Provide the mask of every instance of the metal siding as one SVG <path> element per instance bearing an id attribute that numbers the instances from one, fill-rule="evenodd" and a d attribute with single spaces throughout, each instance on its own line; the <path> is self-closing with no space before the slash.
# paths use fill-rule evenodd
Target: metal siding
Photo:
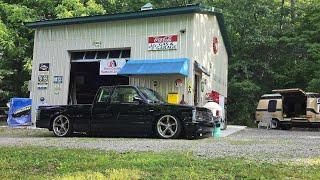
<path id="1" fill-rule="evenodd" d="M 67 104 L 70 73 L 70 59 L 68 51 L 77 50 L 107 49 L 118 48 L 131 47 L 131 58 L 138 59 L 144 59 L 151 58 L 155 59 L 172 58 L 179 58 L 184 57 L 192 59 L 192 49 L 188 49 L 192 42 L 192 27 L 193 14 L 187 14 L 185 15 L 178 15 L 162 17 L 157 17 L 140 19 L 121 21 L 116 21 L 101 23 L 80 24 L 42 28 L 36 29 L 35 36 L 33 61 L 32 80 L 32 91 L 30 94 L 33 101 L 33 122 L 35 115 L 35 109 L 40 103 L 40 97 L 45 97 L 45 104 L 50 105 L 63 105 Z M 160 51 L 147 51 L 147 36 L 176 34 L 179 36 L 179 45 L 178 50 Z M 37 90 L 37 80 L 39 63 L 50 63 L 49 86 L 47 90 Z M 168 78 L 165 76 L 160 78 L 162 86 L 165 90 L 160 94 L 165 95 L 171 91 L 175 91 L 174 82 L 175 76 Z M 149 77 L 141 77 L 139 78 L 130 78 L 130 83 L 134 85 L 144 85 L 151 88 L 153 78 Z M 54 74 L 63 76 L 63 83 L 59 95 L 55 94 L 53 79 Z M 101 47 L 93 47 L 93 41 L 101 41 Z M 186 28 L 187 32 L 181 35 L 180 30 Z M 181 92 L 186 91 L 183 88 Z"/>
<path id="2" fill-rule="evenodd" d="M 175 80 L 179 78 L 185 81 L 186 78 L 184 76 L 176 75 L 172 75 L 168 76 L 164 75 L 159 75 L 157 76 L 134 76 L 130 77 L 130 84 L 132 84 L 138 86 L 146 87 L 152 89 L 156 91 L 166 100 L 167 100 L 167 97 L 168 93 L 173 92 L 178 92 L 180 96 L 180 101 L 181 99 L 181 95 L 184 94 L 185 90 L 185 86 L 184 82 L 182 87 L 176 87 L 175 84 Z M 159 81 L 159 83 L 158 87 L 154 87 L 153 85 L 153 81 L 155 80 Z"/>
<path id="3" fill-rule="evenodd" d="M 224 42 L 219 27 L 217 19 L 214 15 L 206 14 L 195 14 L 194 17 L 195 18 L 194 23 L 194 34 L 193 38 L 194 42 L 193 51 L 194 51 L 193 58 L 195 60 L 208 69 L 210 73 L 210 77 L 206 75 L 202 75 L 202 80 L 207 79 L 207 85 L 205 85 L 205 91 L 201 95 L 204 100 L 205 94 L 213 90 L 217 91 L 223 96 L 227 97 L 228 65 L 228 57 Z M 212 45 L 213 41 L 213 37 L 218 37 L 218 50 L 217 54 L 214 54 Z M 199 104 L 204 104 L 205 102 L 203 101 Z M 209 67 L 211 62 L 211 68 Z"/>

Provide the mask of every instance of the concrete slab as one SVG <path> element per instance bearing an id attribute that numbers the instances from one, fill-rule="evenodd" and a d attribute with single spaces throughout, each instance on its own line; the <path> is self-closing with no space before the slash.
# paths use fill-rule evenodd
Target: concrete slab
<path id="1" fill-rule="evenodd" d="M 240 131 L 246 129 L 244 128 L 248 128 L 246 126 L 232 125 L 228 125 L 226 130 L 221 130 L 221 137 L 226 137 Z"/>

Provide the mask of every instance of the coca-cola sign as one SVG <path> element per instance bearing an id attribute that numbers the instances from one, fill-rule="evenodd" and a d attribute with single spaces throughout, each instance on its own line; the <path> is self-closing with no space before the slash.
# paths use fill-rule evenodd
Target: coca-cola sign
<path id="1" fill-rule="evenodd" d="M 165 36 L 154 36 L 148 37 L 148 50 L 152 51 L 165 50 L 176 50 L 177 48 L 178 35 L 167 35 Z"/>

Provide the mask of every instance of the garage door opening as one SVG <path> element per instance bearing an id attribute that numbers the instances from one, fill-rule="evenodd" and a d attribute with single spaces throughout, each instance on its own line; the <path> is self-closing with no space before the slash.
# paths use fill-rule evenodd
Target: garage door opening
<path id="1" fill-rule="evenodd" d="M 76 52 L 71 52 L 71 71 L 70 75 L 69 96 L 69 104 L 91 104 L 99 87 L 103 86 L 124 85 L 129 85 L 129 79 L 127 76 L 113 75 L 100 75 L 100 60 L 109 59 L 130 58 L 130 50 L 113 50 L 111 51 L 98 51 Z"/>

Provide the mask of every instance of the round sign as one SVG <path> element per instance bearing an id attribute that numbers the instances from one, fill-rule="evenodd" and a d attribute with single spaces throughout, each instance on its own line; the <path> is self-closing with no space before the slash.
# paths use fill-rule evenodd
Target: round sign
<path id="1" fill-rule="evenodd" d="M 176 79 L 175 82 L 175 86 L 178 87 L 182 87 L 183 82 L 182 79 Z"/>

